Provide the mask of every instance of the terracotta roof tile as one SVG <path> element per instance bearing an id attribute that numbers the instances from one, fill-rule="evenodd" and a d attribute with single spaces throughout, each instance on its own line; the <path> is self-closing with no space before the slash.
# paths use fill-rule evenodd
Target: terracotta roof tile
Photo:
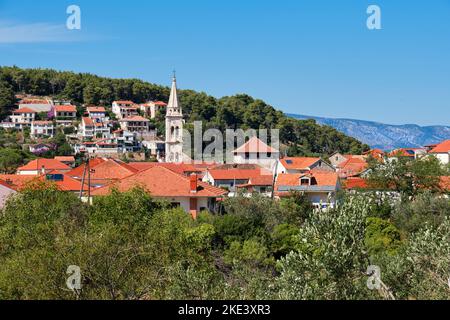
<path id="1" fill-rule="evenodd" d="M 309 157 L 290 157 L 286 158 L 280 159 L 280 161 L 285 168 L 289 170 L 309 170 L 311 166 L 321 160 L 321 158 Z"/>
<path id="2" fill-rule="evenodd" d="M 71 170 L 71 168 L 57 160 L 53 159 L 48 159 L 41 158 L 33 160 L 24 166 L 18 168 L 18 171 L 30 171 L 41 170 L 43 166 L 47 170 Z"/>
<path id="3" fill-rule="evenodd" d="M 76 106 L 70 105 L 56 105 L 55 107 L 55 111 L 58 112 L 76 112 Z"/>
<path id="4" fill-rule="evenodd" d="M 437 145 L 436 146 L 436 147 L 431 150 L 430 153 L 446 153 L 450 152 L 450 140 L 447 140 Z"/>
<path id="5" fill-rule="evenodd" d="M 250 141 L 248 141 L 234 151 L 234 153 L 278 153 L 279 151 L 269 146 L 265 143 L 256 137 L 254 135 L 253 137 L 248 140 Z"/>
<path id="6" fill-rule="evenodd" d="M 159 197 L 218 197 L 228 193 L 225 190 L 214 187 L 202 182 L 198 181 L 198 188 L 196 193 L 192 193 L 190 190 L 190 178 L 176 173 L 162 166 L 155 166 L 137 173 L 131 176 L 113 183 L 105 187 L 93 191 L 92 195 L 97 196 L 106 195 L 110 193 L 113 188 L 117 188 L 119 191 L 124 192 L 128 191 L 134 187 L 139 186 L 147 190 L 152 196 Z"/>

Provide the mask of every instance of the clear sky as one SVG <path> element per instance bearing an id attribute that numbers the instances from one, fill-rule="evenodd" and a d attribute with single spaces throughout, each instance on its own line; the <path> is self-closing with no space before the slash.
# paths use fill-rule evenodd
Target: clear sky
<path id="1" fill-rule="evenodd" d="M 112 77 L 138 78 L 159 84 L 170 85 L 171 71 L 176 68 L 180 87 L 204 91 L 216 97 L 244 93 L 260 98 L 284 112 L 330 117 L 363 119 L 395 124 L 417 123 L 423 125 L 437 124 L 450 125 L 450 0 L 277 0 L 176 0 L 164 1 L 40 0 L 0 0 L 0 65 L 16 65 L 22 67 L 41 67 L 92 73 Z M 81 7 L 81 30 L 69 30 L 65 27 L 67 18 L 66 9 L 71 3 Z M 371 4 L 380 5 L 382 30 L 367 30 L 367 7 Z"/>

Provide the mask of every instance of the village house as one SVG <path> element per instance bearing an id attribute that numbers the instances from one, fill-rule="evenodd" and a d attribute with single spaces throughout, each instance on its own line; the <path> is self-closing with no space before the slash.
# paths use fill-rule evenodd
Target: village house
<path id="1" fill-rule="evenodd" d="M 30 135 L 33 139 L 40 138 L 44 138 L 53 137 L 55 133 L 55 130 L 54 125 L 52 121 L 33 121 L 31 124 L 31 130 Z"/>
<path id="2" fill-rule="evenodd" d="M 245 143 L 238 148 L 233 151 L 234 164 L 256 164 L 260 166 L 269 170 L 273 171 L 280 156 L 279 150 L 269 146 L 255 136 L 253 136 Z"/>
<path id="3" fill-rule="evenodd" d="M 151 101 L 144 104 L 141 104 L 139 107 L 142 112 L 145 116 L 149 117 L 152 119 L 156 118 L 156 116 L 160 110 L 161 109 L 167 107 L 167 103 L 160 101 Z"/>
<path id="4" fill-rule="evenodd" d="M 434 148 L 429 151 L 429 154 L 436 156 L 444 166 L 450 163 L 450 140 L 447 140 L 443 142 L 434 146 Z"/>
<path id="5" fill-rule="evenodd" d="M 217 199 L 222 197 L 227 193 L 225 190 L 211 186 L 209 184 L 199 181 L 197 175 L 194 174 L 188 177 L 176 173 L 162 166 L 155 166 L 143 171 L 142 171 L 104 187 L 97 189 L 92 192 L 95 202 L 95 197 L 109 195 L 114 188 L 121 192 L 125 192 L 130 190 L 135 187 L 141 187 L 156 199 L 161 199 L 171 203 L 172 206 L 183 208 L 185 212 L 190 213 L 195 219 L 200 211 L 208 210 L 214 212 L 217 208 Z"/>
<path id="6" fill-rule="evenodd" d="M 140 170 L 134 168 L 120 160 L 116 159 L 106 158 L 95 158 L 89 160 L 90 178 L 90 184 L 92 188 L 98 188 L 119 180 L 134 174 Z M 66 174 L 77 180 L 81 181 L 83 178 L 83 174 L 85 171 L 86 164 L 83 164 L 75 168 Z M 87 181 L 88 177 L 86 174 L 85 178 Z"/>
<path id="7" fill-rule="evenodd" d="M 361 175 L 364 172 L 368 169 L 368 164 L 364 158 L 356 157 L 352 157 L 337 166 L 337 170 L 336 170 L 338 173 L 340 178 L 345 178 L 357 176 Z"/>
<path id="8" fill-rule="evenodd" d="M 337 173 L 318 170 L 314 170 L 308 173 L 288 174 L 281 174 L 276 177 L 275 194 L 277 198 L 280 198 L 289 196 L 294 192 L 299 192 L 306 195 L 316 209 L 324 210 L 336 207 L 337 203 L 337 193 L 341 188 L 340 180 Z"/>
<path id="9" fill-rule="evenodd" d="M 76 106 L 70 105 L 56 105 L 54 108 L 54 112 L 57 125 L 60 126 L 71 126 L 76 119 L 77 109 L 76 111 Z"/>
<path id="10" fill-rule="evenodd" d="M 335 170 L 333 167 L 322 159 L 317 157 L 287 157 L 279 160 L 276 173 L 278 174 L 291 173 L 293 174 L 298 173 L 303 173 L 308 172 L 314 169 L 319 169 L 325 171 L 334 172 Z"/>
<path id="11" fill-rule="evenodd" d="M 95 137 L 98 138 L 108 138 L 110 135 L 110 128 L 99 118 L 82 117 L 81 121 L 78 128 L 78 136 L 84 139 L 91 139 Z"/>
<path id="12" fill-rule="evenodd" d="M 121 128 L 125 131 L 134 132 L 140 132 L 142 133 L 149 132 L 150 120 L 147 119 L 141 116 L 130 116 L 119 120 Z"/>
<path id="13" fill-rule="evenodd" d="M 104 121 L 108 121 L 108 119 L 106 115 L 106 110 L 104 107 L 90 106 L 86 108 L 86 112 L 89 118 L 94 119 L 99 119 L 103 122 Z"/>
<path id="14" fill-rule="evenodd" d="M 25 107 L 25 108 L 14 110 L 11 116 L 10 115 L 10 120 L 12 123 L 29 126 L 35 120 L 36 116 L 36 112 L 33 110 L 29 108 Z"/>
<path id="15" fill-rule="evenodd" d="M 399 157 L 404 157 L 412 159 L 417 159 L 425 155 L 427 152 L 426 148 L 401 148 L 391 151 L 388 155 L 388 159 L 390 160 L 395 159 Z"/>
<path id="16" fill-rule="evenodd" d="M 116 116 L 118 120 L 133 116 L 137 116 L 138 114 L 138 108 L 133 101 L 114 101 L 112 104 L 112 111 Z"/>
<path id="17" fill-rule="evenodd" d="M 48 112 L 50 112 L 53 108 L 53 102 L 50 100 L 45 99 L 29 98 L 23 98 L 19 103 L 19 109 L 26 108 L 30 109 L 37 113 Z"/>
<path id="18" fill-rule="evenodd" d="M 241 169 L 237 168 L 221 169 L 220 168 L 207 170 L 202 180 L 202 181 L 210 184 L 214 186 L 226 189 L 230 197 L 236 195 L 238 189 L 248 192 L 258 192 L 266 195 L 270 195 L 272 191 L 273 179 L 273 175 L 271 171 L 260 167 L 257 167 L 253 169 Z"/>
<path id="19" fill-rule="evenodd" d="M 47 173 L 53 171 L 58 171 L 62 173 L 69 172 L 72 168 L 61 162 L 54 159 L 49 159 L 39 158 L 29 162 L 29 163 L 17 169 L 17 175 L 30 175 L 35 176 Z"/>
<path id="20" fill-rule="evenodd" d="M 29 151 L 34 154 L 37 155 L 42 154 L 55 149 L 55 145 L 42 143 L 38 143 L 29 146 Z"/>

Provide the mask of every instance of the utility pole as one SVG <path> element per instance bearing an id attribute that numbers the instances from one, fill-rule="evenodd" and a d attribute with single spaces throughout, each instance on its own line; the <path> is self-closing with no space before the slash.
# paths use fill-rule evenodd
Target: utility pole
<path id="1" fill-rule="evenodd" d="M 86 169 L 88 168 L 89 158 L 90 157 L 85 158 L 87 159 L 84 167 L 81 183 L 81 187 L 79 195 L 80 200 L 81 200 L 83 196 L 84 186 L 86 174 Z"/>

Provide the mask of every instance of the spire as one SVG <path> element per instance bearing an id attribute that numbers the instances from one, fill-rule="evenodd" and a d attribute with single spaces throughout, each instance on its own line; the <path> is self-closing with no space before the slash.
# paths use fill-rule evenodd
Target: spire
<path id="1" fill-rule="evenodd" d="M 168 115 L 177 114 L 181 114 L 181 109 L 178 97 L 176 79 L 176 75 L 174 70 L 174 72 L 172 82 L 172 86 L 168 104 L 167 109 L 167 113 Z"/>

